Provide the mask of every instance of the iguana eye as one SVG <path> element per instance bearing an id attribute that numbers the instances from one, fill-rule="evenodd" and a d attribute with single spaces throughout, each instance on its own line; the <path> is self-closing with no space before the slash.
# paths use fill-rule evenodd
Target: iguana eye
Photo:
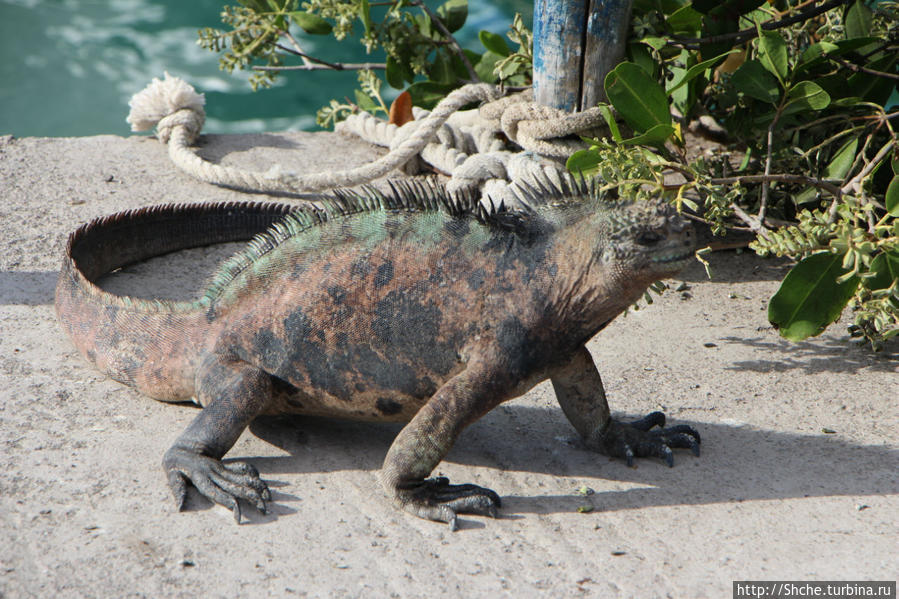
<path id="1" fill-rule="evenodd" d="M 638 236 L 636 240 L 638 244 L 645 245 L 652 245 L 656 243 L 662 239 L 661 235 L 654 231 L 642 231 Z"/>

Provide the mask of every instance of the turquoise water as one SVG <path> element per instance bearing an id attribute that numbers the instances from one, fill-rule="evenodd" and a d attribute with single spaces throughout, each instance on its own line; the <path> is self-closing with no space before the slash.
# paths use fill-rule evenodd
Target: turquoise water
<path id="1" fill-rule="evenodd" d="M 21 136 L 77 136 L 101 134 L 130 134 L 126 119 L 129 98 L 166 70 L 188 81 L 206 96 L 207 121 L 203 132 L 214 133 L 316 129 L 314 113 L 330 99 L 351 96 L 356 84 L 356 74 L 346 72 L 296 72 L 284 74 L 276 88 L 252 92 L 247 82 L 247 72 L 224 73 L 218 69 L 218 55 L 196 45 L 199 27 L 222 27 L 219 15 L 223 4 L 237 4 L 235 0 L 0 0 L 0 133 Z M 464 46 L 480 49 L 476 34 L 482 29 L 504 34 L 516 11 L 522 12 L 530 23 L 532 6 L 531 0 L 480 1 L 471 1 L 469 19 L 458 37 Z M 382 55 L 367 56 L 357 42 L 338 43 L 330 36 L 308 36 L 303 47 L 308 53 L 335 61 L 382 61 Z"/>

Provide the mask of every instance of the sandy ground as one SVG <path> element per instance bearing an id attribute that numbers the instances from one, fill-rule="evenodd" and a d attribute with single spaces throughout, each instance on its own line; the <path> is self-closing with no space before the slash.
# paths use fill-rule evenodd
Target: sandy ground
<path id="1" fill-rule="evenodd" d="M 270 516 L 246 507 L 247 524 L 235 526 L 230 513 L 193 494 L 187 512 L 175 513 L 159 462 L 164 451 L 197 412 L 193 408 L 154 402 L 97 373 L 75 352 L 56 324 L 51 302 L 64 239 L 79 223 L 118 210 L 164 202 L 245 199 L 247 195 L 199 183 L 175 170 L 156 139 L 105 136 L 74 139 L 0 139 L 0 549 L 0 597 L 538 597 L 731 597 L 732 580 L 896 580 L 898 569 L 899 474 L 897 345 L 878 355 L 848 342 L 840 325 L 808 343 L 792 344 L 780 339 L 765 319 L 765 305 L 787 265 L 723 251 L 710 257 L 715 278 L 710 283 L 697 263 L 681 274 L 687 290 L 667 293 L 652 306 L 618 319 L 588 345 L 603 371 L 613 410 L 633 417 L 661 408 L 673 423 L 692 423 L 703 435 L 702 458 L 679 452 L 673 470 L 656 460 L 642 460 L 632 469 L 579 447 L 547 384 L 496 410 L 466 430 L 438 471 L 457 481 L 488 485 L 504 498 L 499 520 L 465 516 L 459 532 L 397 512 L 377 484 L 377 469 L 399 427 L 305 418 L 259 419 L 228 454 L 254 463 L 275 492 Z M 224 163 L 266 169 L 272 160 L 301 172 L 352 166 L 372 157 L 373 148 L 331 133 L 202 137 L 202 154 Z M 125 270 L 112 283 L 129 292 L 165 296 L 191 295 L 222 254 L 197 249 Z"/>

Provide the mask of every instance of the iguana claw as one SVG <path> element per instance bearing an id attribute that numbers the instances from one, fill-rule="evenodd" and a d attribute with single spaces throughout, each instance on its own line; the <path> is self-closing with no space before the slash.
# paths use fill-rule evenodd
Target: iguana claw
<path id="1" fill-rule="evenodd" d="M 224 463 L 217 459 L 201 455 L 193 451 L 177 447 L 173 447 L 166 452 L 163 463 L 179 512 L 183 509 L 186 497 L 188 482 L 192 483 L 203 496 L 215 503 L 231 509 L 238 524 L 242 521 L 238 497 L 255 505 L 262 514 L 267 512 L 266 501 L 271 500 L 271 494 L 266 484 L 262 481 L 256 468 L 247 463 L 239 462 Z"/>
<path id="2" fill-rule="evenodd" d="M 689 425 L 680 425 L 664 428 L 665 416 L 660 412 L 654 412 L 641 419 L 627 423 L 613 420 L 603 432 L 589 444 L 606 455 L 624 458 L 629 467 L 633 466 L 634 458 L 653 456 L 662 458 L 669 467 L 674 466 L 674 456 L 672 448 L 689 448 L 695 456 L 699 457 L 701 439 L 699 433 Z"/>
<path id="3" fill-rule="evenodd" d="M 497 508 L 501 506 L 501 498 L 490 489 L 471 484 L 451 485 L 447 477 L 436 477 L 405 485 L 397 490 L 398 499 L 406 510 L 422 518 L 449 523 L 451 532 L 458 529 L 457 513 L 471 513 L 489 516 L 493 518 L 497 518 Z"/>

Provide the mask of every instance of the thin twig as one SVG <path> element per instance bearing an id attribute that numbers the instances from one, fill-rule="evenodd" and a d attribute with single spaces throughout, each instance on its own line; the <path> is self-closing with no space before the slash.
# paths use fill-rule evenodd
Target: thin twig
<path id="1" fill-rule="evenodd" d="M 883 43 L 875 46 L 870 50 L 861 56 L 862 59 L 866 59 L 883 50 L 887 49 L 896 50 L 895 46 L 890 49 L 890 41 L 883 41 Z"/>
<path id="2" fill-rule="evenodd" d="M 867 136 L 861 148 L 857 153 L 849 168 L 846 172 L 847 175 L 856 171 L 856 170 L 866 159 L 868 149 L 877 132 L 876 126 Z M 849 181 L 847 179 L 844 183 Z"/>
<path id="3" fill-rule="evenodd" d="M 872 75 L 879 77 L 891 79 L 899 81 L 899 74 L 894 74 L 875 70 L 852 63 L 841 58 L 824 54 L 825 57 L 838 63 L 854 72 L 859 72 Z"/>
<path id="4" fill-rule="evenodd" d="M 784 11 L 776 11 L 779 18 L 788 14 L 793 11 L 802 9 L 811 4 L 815 4 L 818 0 L 806 0 L 801 2 L 795 6 L 789 7 Z"/>
<path id="5" fill-rule="evenodd" d="M 457 55 L 463 64 L 469 76 L 470 82 L 478 82 L 480 79 L 458 42 L 440 18 L 421 0 L 418 0 L 410 4 L 420 7 L 424 11 L 439 30 L 446 36 L 453 53 Z"/>
<path id="6" fill-rule="evenodd" d="M 842 187 L 842 192 L 846 193 L 850 191 L 862 180 L 871 173 L 874 169 L 892 149 L 896 145 L 896 140 L 891 139 L 882 147 L 871 161 L 869 161 L 859 174 L 854 177 Z"/>
<path id="7" fill-rule="evenodd" d="M 291 49 L 286 47 L 281 44 L 276 44 L 277 47 L 293 55 L 301 57 L 304 63 L 303 65 L 275 66 L 254 66 L 252 70 L 265 71 L 298 70 L 310 71 L 313 70 L 369 70 L 386 69 L 386 63 L 332 63 L 304 53 L 298 45 L 294 44 L 296 49 Z"/>
<path id="8" fill-rule="evenodd" d="M 768 31 L 779 29 L 808 20 L 833 8 L 852 2 L 852 0 L 831 0 L 823 4 L 803 11 L 792 16 L 776 21 L 770 21 L 761 25 L 762 29 Z M 699 38 L 682 38 L 673 36 L 674 44 L 694 45 L 703 44 L 711 44 L 731 41 L 735 45 L 757 37 L 758 33 L 757 28 L 753 27 L 736 32 Z"/>
<path id="9" fill-rule="evenodd" d="M 346 70 L 382 70 L 386 69 L 386 63 L 329 63 L 327 64 L 311 64 L 278 66 L 253 66 L 252 69 L 258 71 L 289 71 L 293 70 L 302 71 L 329 70 L 343 71 Z"/>
<path id="10" fill-rule="evenodd" d="M 835 197 L 839 198 L 843 193 L 840 188 L 835 185 L 819 179 L 802 175 L 784 174 L 776 174 L 765 175 L 746 175 L 722 178 L 713 178 L 709 180 L 712 185 L 727 185 L 736 183 L 743 184 L 773 182 L 791 183 L 808 185 L 825 190 Z"/>
<path id="11" fill-rule="evenodd" d="M 730 207 L 738 218 L 748 225 L 751 231 L 761 235 L 766 238 L 767 238 L 766 228 L 754 217 L 748 214 L 739 207 L 736 203 L 732 203 Z"/>
<path id="12" fill-rule="evenodd" d="M 841 195 L 834 198 L 828 210 L 828 222 L 831 223 L 835 221 L 840 199 L 843 193 L 849 193 L 854 191 L 862 180 L 879 164 L 896 143 L 896 139 L 891 139 L 882 147 L 871 161 L 867 163 L 860 173 L 855 176 L 840 189 Z M 869 137 L 860 155 L 864 157 L 865 149 L 873 136 L 873 132 Z M 879 207 L 877 203 L 869 199 L 868 203 L 873 204 Z"/>
<path id="13" fill-rule="evenodd" d="M 845 136 L 854 134 L 856 131 L 866 128 L 863 126 L 856 126 L 849 129 L 846 129 L 835 134 L 798 155 L 802 158 L 806 158 L 816 151 L 828 145 Z"/>
<path id="14" fill-rule="evenodd" d="M 288 39 L 298 55 L 300 56 L 304 64 L 307 65 L 311 64 L 311 61 L 308 55 L 306 55 L 302 48 L 299 44 L 297 40 L 291 35 L 288 30 L 283 31 L 283 35 Z"/>
<path id="15" fill-rule="evenodd" d="M 716 223 L 686 211 L 682 211 L 680 215 L 690 220 L 706 225 L 710 227 L 715 226 Z M 754 232 L 752 228 L 726 224 L 723 224 L 725 228 L 732 231 L 749 232 Z"/>
<path id="16" fill-rule="evenodd" d="M 767 145 L 764 174 L 765 177 L 770 176 L 773 153 L 773 149 L 774 129 L 786 105 L 786 96 L 785 96 L 778 107 L 773 120 L 768 129 L 767 134 Z M 762 182 L 759 207 L 757 218 L 760 227 L 764 227 L 765 216 L 767 211 L 769 188 L 767 179 Z"/>

